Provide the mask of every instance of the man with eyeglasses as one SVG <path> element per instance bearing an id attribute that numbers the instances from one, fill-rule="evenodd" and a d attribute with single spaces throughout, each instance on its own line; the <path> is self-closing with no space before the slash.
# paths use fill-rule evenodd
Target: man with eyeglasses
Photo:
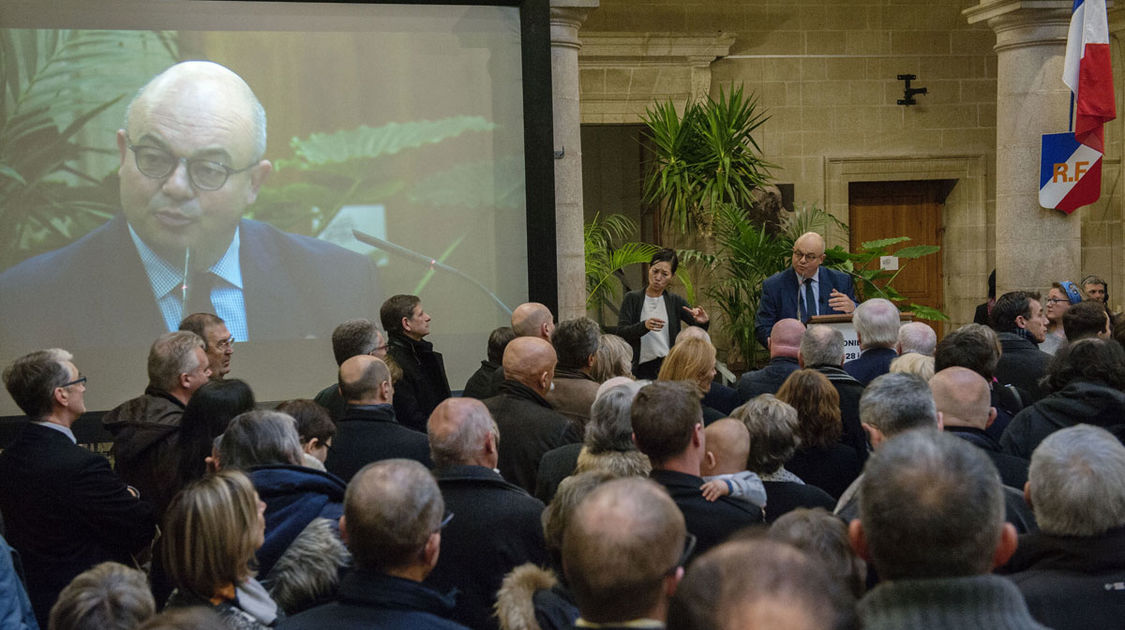
<path id="1" fill-rule="evenodd" d="M 341 319 L 373 312 L 379 307 L 373 262 L 367 258 L 318 239 L 284 233 L 268 225 L 242 218 L 274 166 L 266 158 L 266 115 L 259 101 L 241 77 L 217 63 L 191 60 L 174 65 L 150 81 L 128 105 L 124 127 L 116 133 L 122 213 L 67 247 L 30 259 L 0 275 L 0 345 L 11 349 L 38 343 L 125 346 L 177 329 L 183 317 L 200 311 L 222 317 L 235 342 L 326 337 Z"/>
<path id="2" fill-rule="evenodd" d="M 29 595 L 40 626 L 46 629 L 49 611 L 61 590 L 78 574 L 106 560 L 132 564 L 131 554 L 141 552 L 152 539 L 155 529 L 154 509 L 113 473 L 106 458 L 76 444 L 72 426 L 85 411 L 86 378 L 80 374 L 69 352 L 59 349 L 40 350 L 18 358 L 3 371 L 3 381 L 14 402 L 27 414 L 28 422 L 15 440 L 0 454 L 0 511 L 4 516 L 7 540 L 21 554 Z"/>
<path id="3" fill-rule="evenodd" d="M 211 371 L 211 380 L 222 380 L 231 370 L 230 364 L 234 346 L 234 339 L 224 321 L 213 313 L 202 312 L 189 315 L 179 324 L 179 330 L 192 332 L 204 340 L 204 351 L 209 361 L 209 367 Z"/>
<path id="4" fill-rule="evenodd" d="M 826 244 L 822 236 L 814 232 L 808 232 L 799 237 L 794 243 L 791 267 L 773 275 L 763 282 L 761 297 L 755 320 L 755 336 L 764 347 L 774 323 L 782 319 L 793 318 L 807 324 L 811 317 L 819 315 L 852 313 L 857 305 L 851 276 L 843 272 L 820 267 L 825 259 Z"/>

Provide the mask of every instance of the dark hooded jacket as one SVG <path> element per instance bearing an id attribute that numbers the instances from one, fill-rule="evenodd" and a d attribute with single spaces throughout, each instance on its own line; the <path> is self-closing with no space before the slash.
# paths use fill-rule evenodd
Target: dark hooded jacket
<path id="1" fill-rule="evenodd" d="M 323 602 L 333 595 L 339 582 L 339 572 L 351 559 L 339 537 L 338 523 L 343 511 L 343 502 L 346 486 L 343 481 L 331 474 L 295 465 L 271 465 L 253 468 L 248 474 L 261 499 L 266 505 L 265 517 L 266 525 L 264 545 L 257 551 L 258 569 L 263 583 L 280 606 L 290 614 Z"/>
<path id="2" fill-rule="evenodd" d="M 181 421 L 185 406 L 171 394 L 150 385 L 143 395 L 125 402 L 105 414 L 101 422 L 113 437 L 111 453 L 117 474 L 127 483 L 139 490 L 141 498 L 154 504 L 158 520 L 179 489 L 179 441 Z"/>
<path id="3" fill-rule="evenodd" d="M 1001 438 L 1001 445 L 1005 452 L 1029 460 L 1036 446 L 1052 432 L 1080 424 L 1089 424 L 1104 428 L 1120 438 L 1125 436 L 1125 393 L 1097 382 L 1083 381 L 1073 381 L 1060 390 L 1025 408 L 1014 417 Z"/>

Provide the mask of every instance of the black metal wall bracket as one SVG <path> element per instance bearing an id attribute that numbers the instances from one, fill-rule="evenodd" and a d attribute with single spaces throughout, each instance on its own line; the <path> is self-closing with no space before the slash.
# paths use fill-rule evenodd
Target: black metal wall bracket
<path id="1" fill-rule="evenodd" d="M 897 100 L 898 105 L 908 106 L 918 104 L 913 97 L 918 94 L 927 94 L 927 87 L 917 88 L 911 87 L 911 81 L 916 79 L 916 75 L 912 74 L 898 74 L 897 79 L 904 82 L 904 98 Z"/>

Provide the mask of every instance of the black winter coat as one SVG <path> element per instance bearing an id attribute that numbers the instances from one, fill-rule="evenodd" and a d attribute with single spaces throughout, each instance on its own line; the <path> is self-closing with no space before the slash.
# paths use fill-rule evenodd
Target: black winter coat
<path id="1" fill-rule="evenodd" d="M 402 377 L 396 382 L 393 403 L 396 417 L 402 425 L 424 433 L 429 415 L 440 402 L 452 395 L 445 371 L 442 355 L 433 350 L 433 344 L 424 340 L 415 340 L 397 332 L 389 332 L 388 337 L 388 355 L 402 368 Z"/>
<path id="2" fill-rule="evenodd" d="M 1001 440 L 1001 446 L 1005 452 L 1029 460 L 1032 453 L 1042 440 L 1055 431 L 1080 424 L 1089 424 L 1105 428 L 1120 438 L 1125 435 L 1125 393 L 1098 383 L 1076 381 L 1019 412 L 1008 426 Z"/>

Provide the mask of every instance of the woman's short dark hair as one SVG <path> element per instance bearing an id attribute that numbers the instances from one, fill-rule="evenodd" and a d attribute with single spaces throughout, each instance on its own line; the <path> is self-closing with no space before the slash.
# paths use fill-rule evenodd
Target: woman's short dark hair
<path id="1" fill-rule="evenodd" d="M 1047 373 L 1042 382 L 1047 391 L 1054 392 L 1062 389 L 1071 382 L 1080 381 L 1097 383 L 1119 390 L 1125 390 L 1125 350 L 1116 341 L 1097 338 L 1086 338 L 1063 346 L 1058 350 L 1048 367 Z"/>
<path id="2" fill-rule="evenodd" d="M 839 440 L 843 429 L 838 392 L 825 375 L 815 370 L 803 369 L 791 373 L 776 394 L 778 399 L 797 409 L 798 421 L 796 432 L 802 448 L 829 448 Z"/>
<path id="3" fill-rule="evenodd" d="M 651 258 L 649 264 L 653 265 L 659 262 L 667 262 L 670 264 L 672 273 L 675 273 L 678 267 L 678 256 L 675 250 L 670 248 L 663 248 L 654 253 Z"/>

